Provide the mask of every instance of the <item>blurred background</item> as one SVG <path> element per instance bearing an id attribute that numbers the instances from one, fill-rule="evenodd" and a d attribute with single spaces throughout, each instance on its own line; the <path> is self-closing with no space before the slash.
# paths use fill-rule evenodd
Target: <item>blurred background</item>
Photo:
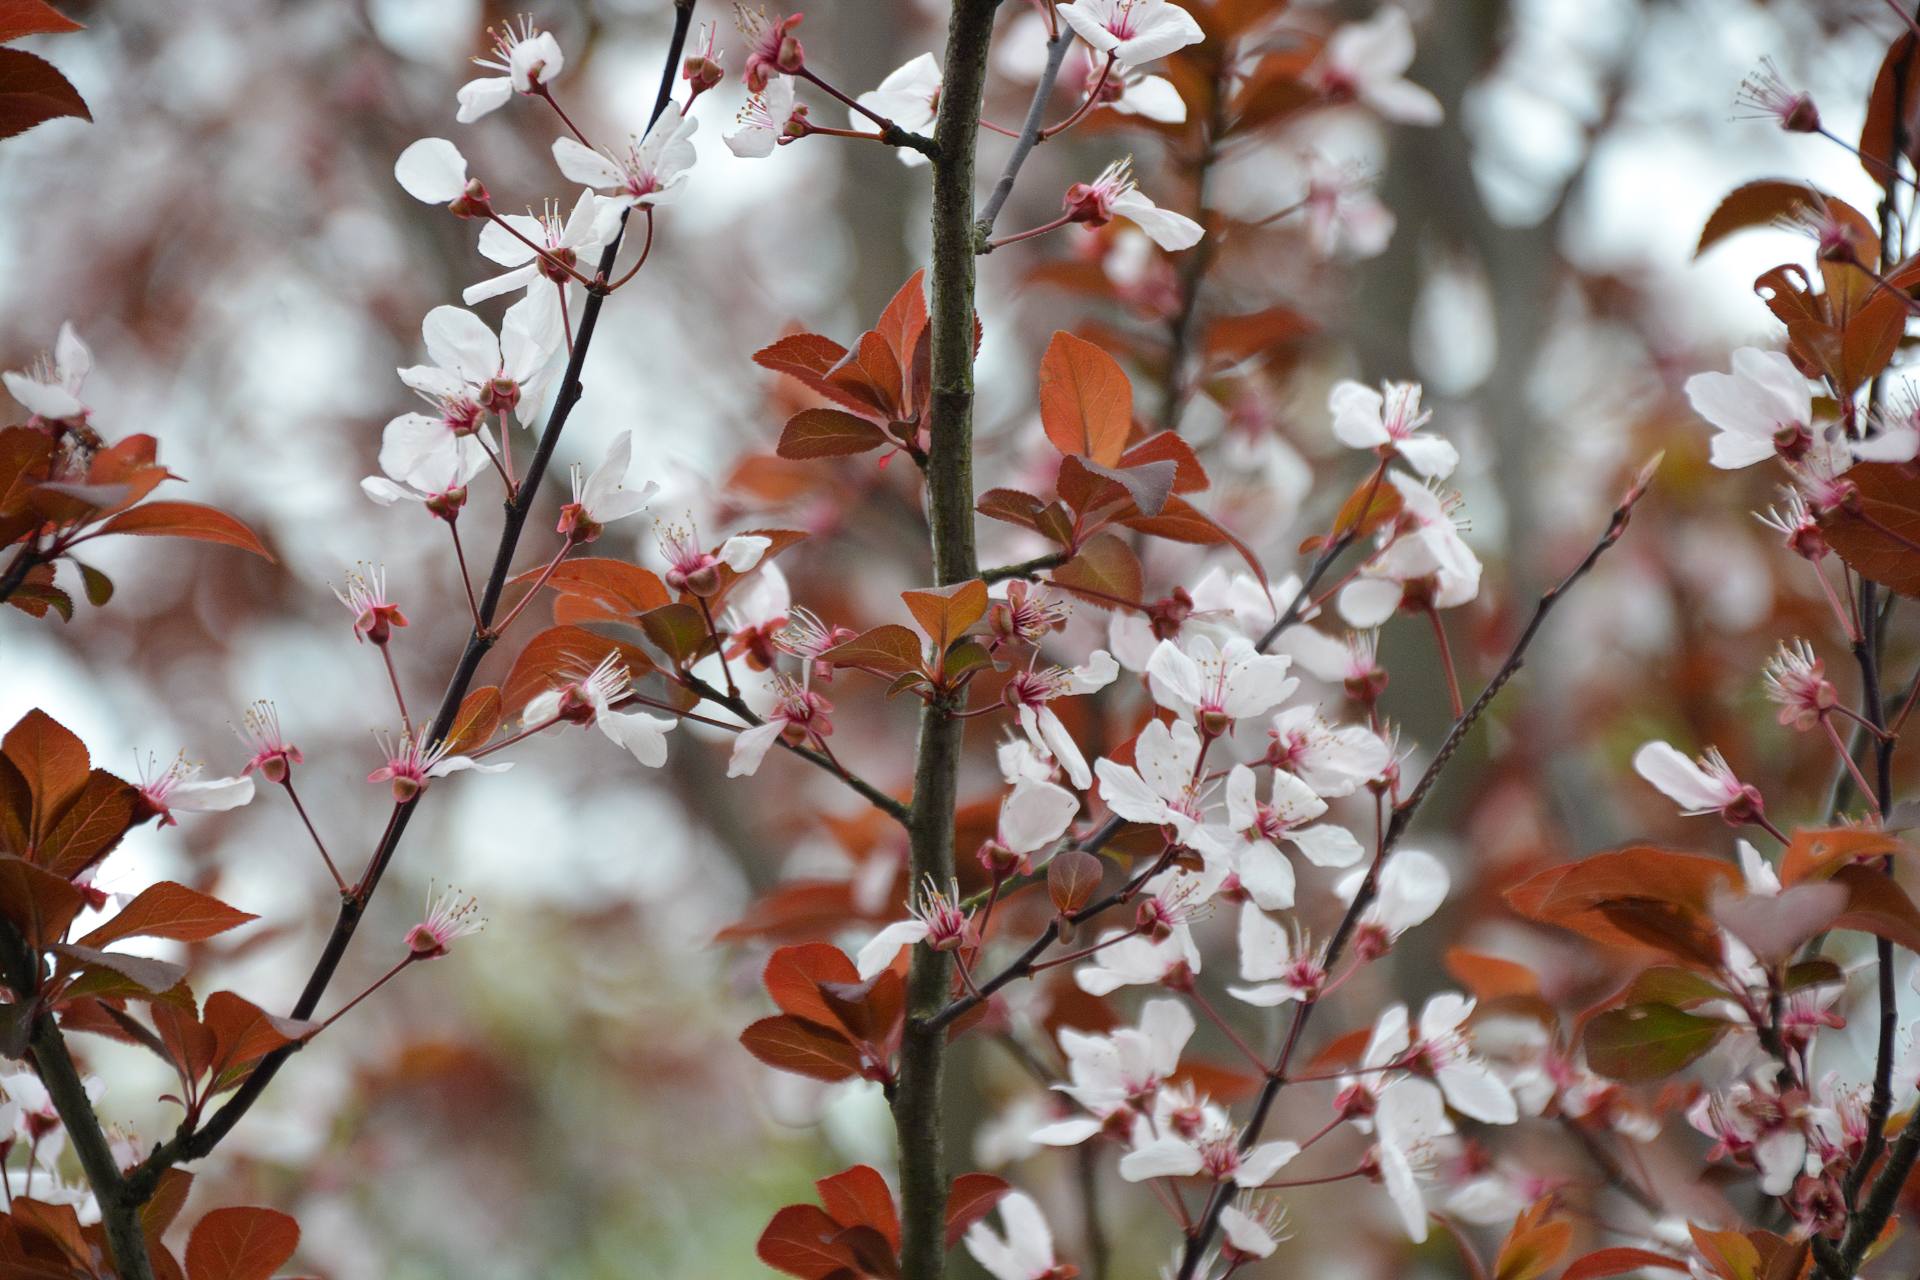
<path id="1" fill-rule="evenodd" d="M 1151 355 L 1184 304 L 1223 312 L 1284 303 L 1315 326 L 1205 369 L 1173 415 L 1221 481 L 1205 505 L 1253 543 L 1276 580 L 1360 473 L 1329 436 L 1324 395 L 1336 377 L 1415 378 L 1466 459 L 1457 477 L 1491 590 L 1450 620 L 1469 685 L 1496 665 L 1518 610 L 1588 546 L 1635 467 L 1665 449 L 1660 482 L 1627 541 L 1556 619 L 1530 667 L 1426 814 L 1420 842 L 1449 859 L 1457 889 L 1444 921 L 1394 960 L 1409 996 L 1438 984 L 1437 948 L 1453 939 L 1534 962 L 1563 996 L 1606 986 L 1576 956 L 1502 916 L 1495 888 L 1535 864 L 1645 836 L 1725 850 L 1719 825 L 1682 826 L 1624 765 L 1644 737 L 1720 746 L 1781 814 L 1815 813 L 1831 772 L 1825 744 L 1775 732 L 1756 675 L 1778 636 L 1826 637 L 1814 584 L 1747 513 L 1770 500 L 1760 477 L 1714 475 L 1678 383 L 1775 332 L 1751 280 L 1808 250 L 1791 232 L 1754 231 L 1692 259 L 1699 228 L 1724 191 L 1755 176 L 1802 176 L 1870 211 L 1878 193 L 1844 147 L 1731 116 L 1739 81 L 1770 55 L 1842 138 L 1857 137 L 1867 89 L 1898 19 L 1871 0 L 1415 0 L 1416 79 L 1446 105 L 1437 129 L 1387 128 L 1357 108 L 1301 112 L 1216 157 L 1197 147 L 1200 123 L 1160 129 L 1103 116 L 1034 157 L 1000 225 L 1005 232 L 1052 218 L 1064 188 L 1131 150 L 1147 193 L 1220 229 L 1295 200 L 1306 151 L 1375 175 L 1398 228 L 1380 255 L 1329 262 L 1287 221 L 1220 239 L 1207 275 L 1077 227 L 982 262 L 981 488 L 1037 467 L 1033 371 L 1048 331 L 1076 327 L 1129 356 L 1143 416 L 1157 413 L 1167 379 Z M 263 534 L 280 560 L 127 538 L 97 548 L 119 593 L 69 626 L 0 616 L 0 723 L 43 705 L 118 772 L 181 751 L 226 774 L 246 757 L 230 729 L 249 700 L 270 697 L 304 755 L 301 794 L 351 875 L 387 811 L 370 730 L 389 727 L 385 675 L 330 593 L 357 561 L 379 562 L 412 623 L 394 649 L 418 702 L 437 697 L 466 628 L 444 536 L 414 508 L 379 509 L 360 494 L 386 420 L 414 406 L 393 369 L 421 362 L 420 317 L 485 274 L 471 228 L 409 199 L 391 179 L 394 156 L 419 136 L 453 137 L 504 209 L 572 195 L 547 156 L 556 122 L 525 99 L 474 125 L 454 124 L 454 92 L 510 7 L 472 1 L 69 3 L 87 32 L 23 44 L 58 64 L 94 110 L 0 145 L 0 367 L 24 368 L 70 318 L 97 358 L 86 395 L 102 434 L 154 433 L 185 497 L 234 510 Z M 757 979 L 769 942 L 822 934 L 856 941 L 899 902 L 888 890 L 903 849 L 812 771 L 775 758 L 753 783 L 725 781 L 725 743 L 684 728 L 660 773 L 577 731 L 514 750 L 514 772 L 435 788 L 335 988 L 344 1000 L 396 960 L 431 878 L 478 894 L 490 927 L 446 959 L 413 969 L 294 1060 L 195 1187 L 196 1205 L 271 1203 L 300 1218 L 304 1270 L 335 1277 L 758 1276 L 752 1243 L 770 1213 L 853 1160 L 889 1164 L 892 1126 L 873 1087 L 817 1088 L 763 1071 L 734 1040 L 766 1007 Z M 893 591 L 925 581 L 916 500 L 902 475 L 771 457 L 794 393 L 748 359 L 791 324 L 850 340 L 924 260 L 925 177 L 880 148 L 815 137 L 758 162 L 734 158 L 720 138 L 743 98 L 731 18 L 705 0 L 731 79 L 699 103 L 698 164 L 639 281 L 608 303 L 559 470 L 631 429 L 661 517 L 694 516 L 709 539 L 767 522 L 826 534 L 782 559 L 798 599 L 835 618 L 878 617 Z M 102 887 L 135 889 L 163 875 L 213 887 L 263 920 L 206 957 L 208 978 L 274 1009 L 288 1006 L 333 915 L 325 873 L 279 795 L 240 811 L 135 834 L 102 871 Z M 643 126 L 670 25 L 666 0 L 535 5 L 568 56 L 556 93 L 596 138 Z M 1052 1207 L 1067 1257 L 1084 1256 L 1073 1156 L 1029 1152 L 1034 1093 L 1016 1062 L 987 1043 L 958 1058 L 959 1167 L 1005 1162 Z M 944 40 L 944 12 L 929 0 L 822 0 L 802 27 L 810 64 L 853 93 Z M 1299 1275 L 1456 1275 L 1445 1240 L 1409 1256 L 1374 1195 L 1295 1196 Z M 111 1121 L 149 1140 L 172 1130 L 165 1069 L 134 1049 L 86 1041 Z M 1404 746 L 1435 741 L 1447 714 L 1417 622 L 1397 622 L 1383 641 Z M 1172 1237 L 1143 1194 L 1114 1183 L 1103 1228 L 1115 1280 L 1156 1275 Z M 837 750 L 883 785 L 897 786 L 905 709 L 862 697 L 842 709 Z M 1028 8 L 1009 0 L 987 114 L 1017 123 L 1042 38 Z M 849 885 L 822 919 L 759 922 L 718 940 L 766 891 L 794 878 Z M 1313 39 L 1372 7 L 1296 2 L 1274 36 Z M 1156 543 L 1149 586 L 1161 591 L 1227 559 Z M 616 530 L 596 550 L 660 565 L 650 532 Z M 1032 554 L 1010 526 L 981 522 L 987 562 Z M 1231 970 L 1230 922 L 1212 922 L 1207 943 Z M 477 500 L 465 522 L 471 555 L 492 514 Z M 997 173 L 1006 140 L 986 136 L 981 168 Z"/>

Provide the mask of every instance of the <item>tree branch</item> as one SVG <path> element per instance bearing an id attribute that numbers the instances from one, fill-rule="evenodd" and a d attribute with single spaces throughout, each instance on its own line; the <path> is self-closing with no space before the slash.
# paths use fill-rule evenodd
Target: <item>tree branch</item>
<path id="1" fill-rule="evenodd" d="M 1037 84 L 1019 135 L 999 179 L 979 214 L 974 229 L 974 252 L 986 253 L 997 218 L 1011 194 L 1020 171 L 1031 152 L 1042 136 L 1046 106 L 1052 95 L 1066 55 L 1075 38 L 1071 26 L 1061 23 L 1057 32 L 1048 42 L 1046 63 Z"/>

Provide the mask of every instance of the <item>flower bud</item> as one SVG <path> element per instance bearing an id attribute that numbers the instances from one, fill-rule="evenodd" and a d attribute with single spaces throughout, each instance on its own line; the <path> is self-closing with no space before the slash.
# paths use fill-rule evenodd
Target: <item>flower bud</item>
<path id="1" fill-rule="evenodd" d="M 682 77 L 689 82 L 695 95 L 716 87 L 724 78 L 723 68 L 715 59 L 703 53 L 694 53 L 683 60 Z"/>
<path id="2" fill-rule="evenodd" d="M 465 486 L 460 486 L 429 497 L 424 504 L 430 514 L 451 524 L 456 520 L 467 499 L 467 490 Z"/>
<path id="3" fill-rule="evenodd" d="M 489 217 L 492 213 L 489 193 L 483 183 L 477 179 L 470 179 L 462 193 L 449 203 L 448 209 L 458 217 L 465 219 Z"/>

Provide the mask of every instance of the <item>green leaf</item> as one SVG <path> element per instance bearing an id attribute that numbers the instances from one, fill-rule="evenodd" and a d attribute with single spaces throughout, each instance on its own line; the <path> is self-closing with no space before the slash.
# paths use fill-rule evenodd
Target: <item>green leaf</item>
<path id="1" fill-rule="evenodd" d="M 1642 1003 L 1602 1012 L 1588 1022 L 1583 1037 L 1589 1065 L 1600 1074 L 1620 1081 L 1649 1081 L 1674 1074 L 1707 1052 L 1732 1028 L 1729 1022 L 1698 1016 L 1664 1004 Z"/>

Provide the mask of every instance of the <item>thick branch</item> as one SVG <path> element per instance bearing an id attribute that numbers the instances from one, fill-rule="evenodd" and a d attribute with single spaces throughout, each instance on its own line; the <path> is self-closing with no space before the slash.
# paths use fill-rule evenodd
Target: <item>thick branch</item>
<path id="1" fill-rule="evenodd" d="M 935 132 L 936 150 L 932 163 L 931 396 L 926 482 L 934 580 L 939 586 L 965 581 L 977 575 L 973 517 L 972 436 L 975 269 L 973 208 L 977 134 L 996 0 L 954 0 Z M 902 1215 L 902 1280 L 939 1280 L 944 1268 L 943 1216 L 947 1191 L 940 1108 L 945 1049 L 944 1033 L 913 1025 L 941 1008 L 950 985 L 947 953 L 915 947 L 908 978 L 908 1028 L 903 1036 L 893 1108 L 899 1150 Z M 955 799 L 964 728 L 954 703 L 936 697 L 922 707 L 910 824 L 910 880 L 944 884 L 952 877 Z"/>

